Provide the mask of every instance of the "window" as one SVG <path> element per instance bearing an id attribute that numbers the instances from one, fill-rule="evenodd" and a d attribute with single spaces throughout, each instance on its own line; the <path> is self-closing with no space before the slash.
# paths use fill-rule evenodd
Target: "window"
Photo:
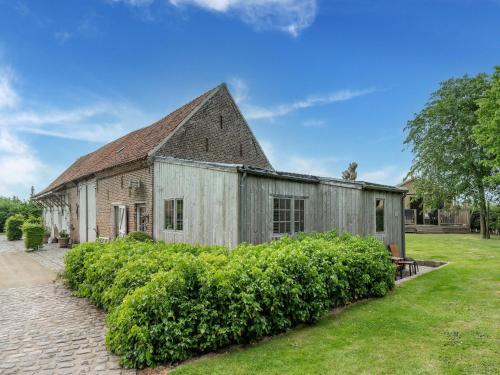
<path id="1" fill-rule="evenodd" d="M 294 232 L 296 233 L 305 231 L 304 230 L 304 199 L 295 199 L 294 202 Z"/>
<path id="2" fill-rule="evenodd" d="M 183 229 L 183 199 L 177 199 L 176 202 L 176 230 L 182 231 Z"/>
<path id="3" fill-rule="evenodd" d="M 136 206 L 136 230 L 138 231 L 145 232 L 147 231 L 147 227 L 148 217 L 146 214 L 146 206 L 141 204 Z"/>
<path id="4" fill-rule="evenodd" d="M 170 199 L 165 201 L 165 218 L 164 229 L 168 230 L 172 230 L 183 231 L 183 199 Z"/>
<path id="5" fill-rule="evenodd" d="M 376 203 L 375 207 L 376 213 L 376 232 L 384 232 L 384 199 L 376 199 Z"/>
<path id="6" fill-rule="evenodd" d="M 304 230 L 304 199 L 280 198 L 273 198 L 273 234 L 291 234 L 305 231 Z M 292 211 L 294 215 L 292 220 Z"/>
<path id="7" fill-rule="evenodd" d="M 280 234 L 291 233 L 291 199 L 287 198 L 274 198 L 273 209 L 273 233 Z"/>

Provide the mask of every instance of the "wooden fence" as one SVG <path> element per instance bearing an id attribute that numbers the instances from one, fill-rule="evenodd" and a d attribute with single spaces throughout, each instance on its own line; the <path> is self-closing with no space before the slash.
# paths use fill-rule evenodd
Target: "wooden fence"
<path id="1" fill-rule="evenodd" d="M 449 210 L 439 209 L 438 212 L 438 225 L 458 225 L 468 227 L 470 227 L 470 211 L 467 209 L 461 209 L 457 208 Z"/>
<path id="2" fill-rule="evenodd" d="M 417 210 L 415 209 L 405 209 L 405 225 L 415 225 L 417 224 L 416 220 L 417 216 Z"/>

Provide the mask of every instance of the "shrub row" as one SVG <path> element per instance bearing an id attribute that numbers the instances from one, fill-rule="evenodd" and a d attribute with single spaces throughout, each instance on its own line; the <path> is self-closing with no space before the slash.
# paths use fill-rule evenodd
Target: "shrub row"
<path id="1" fill-rule="evenodd" d="M 20 240 L 22 237 L 22 226 L 24 222 L 25 218 L 20 214 L 16 214 L 12 216 L 11 216 L 6 220 L 5 224 L 5 228 L 7 239 L 7 240 L 11 241 Z"/>
<path id="2" fill-rule="evenodd" d="M 362 298 L 385 295 L 394 285 L 394 270 L 384 245 L 374 238 L 362 238 L 328 232 L 324 234 L 303 235 L 296 239 L 286 238 L 269 244 L 255 245 L 242 244 L 230 252 L 223 248 L 181 244 L 171 244 L 118 240 L 105 245 L 95 244 L 82 244 L 66 253 L 64 277 L 67 283 L 78 295 L 90 298 L 96 304 L 108 310 L 106 341 L 109 349 L 120 355 L 123 365 L 133 367 L 149 366 L 162 362 L 173 362 L 186 359 L 196 354 L 214 350 L 235 343 L 244 343 L 283 331 L 298 324 L 315 322 L 331 308 Z"/>
<path id="3" fill-rule="evenodd" d="M 27 220 L 22 226 L 22 231 L 24 235 L 24 243 L 26 250 L 36 250 L 43 246 L 43 238 L 45 230 L 42 224 L 37 222 Z"/>

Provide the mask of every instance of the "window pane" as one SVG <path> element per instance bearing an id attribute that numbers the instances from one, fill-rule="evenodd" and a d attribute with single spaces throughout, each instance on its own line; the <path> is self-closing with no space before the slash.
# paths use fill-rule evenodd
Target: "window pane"
<path id="1" fill-rule="evenodd" d="M 172 200 L 166 200 L 165 203 L 165 224 L 164 228 L 167 229 L 174 229 L 174 201 Z"/>
<path id="2" fill-rule="evenodd" d="M 273 201 L 273 208 L 275 209 L 279 209 L 279 200 L 278 198 L 274 198 Z"/>
<path id="3" fill-rule="evenodd" d="M 279 234 L 279 224 L 278 222 L 274 222 L 273 225 L 273 233 L 278 234 Z"/>
<path id="4" fill-rule="evenodd" d="M 384 230 L 384 200 L 382 199 L 376 199 L 376 232 L 383 232 Z"/>
<path id="5" fill-rule="evenodd" d="M 182 231 L 183 229 L 183 201 L 182 199 L 178 199 L 176 202 L 176 230 Z"/>

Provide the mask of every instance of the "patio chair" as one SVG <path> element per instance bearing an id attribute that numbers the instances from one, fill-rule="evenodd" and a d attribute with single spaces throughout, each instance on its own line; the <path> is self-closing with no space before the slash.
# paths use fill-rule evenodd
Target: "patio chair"
<path id="1" fill-rule="evenodd" d="M 410 273 L 410 277 L 412 274 L 412 269 L 415 274 L 417 274 L 419 270 L 418 263 L 413 259 L 409 258 L 401 257 L 401 253 L 397 244 L 395 243 L 391 243 L 388 247 L 391 254 L 391 258 L 394 263 L 398 266 L 402 266 L 403 270 L 406 265 L 407 265 Z M 402 270 L 400 274 L 402 275 Z"/>

